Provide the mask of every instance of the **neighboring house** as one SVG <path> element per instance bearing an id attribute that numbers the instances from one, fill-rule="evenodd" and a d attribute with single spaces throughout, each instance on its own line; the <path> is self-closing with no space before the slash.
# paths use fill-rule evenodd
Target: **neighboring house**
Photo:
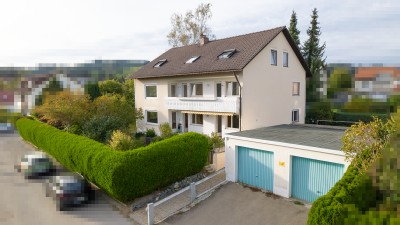
<path id="1" fill-rule="evenodd" d="M 135 103 L 137 108 L 142 108 L 144 113 L 144 119 L 137 121 L 137 128 L 143 131 L 149 128 L 154 128 L 159 133 L 158 126 L 162 123 L 168 122 L 174 131 L 181 132 L 192 131 L 207 134 L 217 132 L 222 135 L 231 132 L 281 124 L 304 123 L 305 113 L 305 84 L 306 76 L 312 76 L 299 50 L 285 27 L 279 27 L 274 29 L 217 40 L 209 41 L 206 37 L 202 37 L 199 44 L 170 49 L 143 67 L 132 76 L 135 80 Z"/>
<path id="2" fill-rule="evenodd" d="M 6 91 L 0 91 L 0 109 L 7 110 L 7 112 L 14 113 L 19 113 L 21 110 L 21 106 L 20 95 L 17 95 L 14 91 L 10 90 Z"/>
<path id="3" fill-rule="evenodd" d="M 355 94 L 364 97 L 372 98 L 377 101 L 386 101 L 390 95 L 400 91 L 400 68 L 392 67 L 358 67 L 355 76 Z"/>
<path id="4" fill-rule="evenodd" d="M 308 202 L 312 202 L 322 195 L 326 194 L 343 175 L 350 163 L 346 162 L 344 153 L 340 150 L 342 146 L 342 137 L 346 128 L 334 127 L 318 126 L 299 124 L 290 124 L 262 128 L 227 134 L 225 140 L 225 153 L 226 155 L 225 168 L 227 180 L 241 183 L 266 190 L 287 198 L 291 197 Z"/>

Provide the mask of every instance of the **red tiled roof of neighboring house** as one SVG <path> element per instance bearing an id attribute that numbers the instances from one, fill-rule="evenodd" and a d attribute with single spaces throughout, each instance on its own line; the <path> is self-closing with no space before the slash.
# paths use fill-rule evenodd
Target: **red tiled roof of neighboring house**
<path id="1" fill-rule="evenodd" d="M 172 48 L 141 68 L 141 69 L 132 75 L 131 78 L 142 78 L 161 77 L 176 76 L 196 74 L 205 74 L 219 72 L 225 72 L 242 71 L 246 65 L 280 33 L 283 33 L 299 59 L 306 72 L 308 78 L 311 73 L 297 46 L 291 37 L 286 27 L 279 27 L 274 29 L 226 38 L 217 40 L 213 40 L 203 45 L 196 44 L 187 46 Z M 220 54 L 229 49 L 235 49 L 237 52 L 227 59 L 217 59 Z M 194 56 L 201 56 L 195 62 L 186 64 L 185 62 Z M 159 61 L 164 59 L 167 61 L 161 66 L 156 68 L 154 67 Z"/>
<path id="2" fill-rule="evenodd" d="M 400 77 L 400 69 L 395 67 L 359 67 L 356 72 L 355 75 L 355 79 L 358 80 L 373 80 L 380 74 L 389 74 L 393 77 Z"/>
<path id="3" fill-rule="evenodd" d="M 14 102 L 14 92 L 12 91 L 0 91 L 0 104 L 13 104 Z"/>

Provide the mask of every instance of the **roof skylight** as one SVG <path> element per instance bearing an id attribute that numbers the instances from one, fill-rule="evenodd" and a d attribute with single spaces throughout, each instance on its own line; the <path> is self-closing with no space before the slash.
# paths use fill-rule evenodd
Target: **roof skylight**
<path id="1" fill-rule="evenodd" d="M 163 64 L 167 62 L 167 60 L 165 59 L 161 59 L 163 60 L 159 60 L 153 67 L 157 68 L 162 66 Z"/>
<path id="2" fill-rule="evenodd" d="M 188 61 L 187 59 L 186 64 L 188 63 L 192 63 L 201 57 L 199 56 L 192 56 Z"/>
<path id="3" fill-rule="evenodd" d="M 231 57 L 236 51 L 236 49 L 230 49 L 226 50 L 217 57 L 220 59 L 227 59 Z"/>

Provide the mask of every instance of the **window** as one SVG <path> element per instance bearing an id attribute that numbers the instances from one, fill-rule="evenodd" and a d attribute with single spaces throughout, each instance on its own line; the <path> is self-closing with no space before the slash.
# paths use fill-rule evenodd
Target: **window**
<path id="1" fill-rule="evenodd" d="M 177 97 L 176 94 L 176 84 L 171 84 L 170 87 L 170 97 Z"/>
<path id="2" fill-rule="evenodd" d="M 192 94 L 191 96 L 202 96 L 203 94 L 203 87 L 202 83 L 197 83 L 195 84 L 191 84 L 191 88 Z"/>
<path id="3" fill-rule="evenodd" d="M 188 85 L 187 84 L 183 84 L 183 97 L 188 97 Z"/>
<path id="4" fill-rule="evenodd" d="M 288 67 L 288 52 L 283 52 L 283 67 Z"/>
<path id="5" fill-rule="evenodd" d="M 369 88 L 370 84 L 369 81 L 362 81 L 362 88 Z"/>
<path id="6" fill-rule="evenodd" d="M 216 93 L 217 97 L 222 97 L 222 84 L 221 83 L 217 83 L 216 86 Z"/>
<path id="7" fill-rule="evenodd" d="M 277 51 L 275 50 L 271 50 L 271 65 L 275 65 L 276 67 L 277 63 Z"/>
<path id="8" fill-rule="evenodd" d="M 228 96 L 235 96 L 239 95 L 239 87 L 238 82 L 227 82 L 227 92 L 226 92 Z"/>
<path id="9" fill-rule="evenodd" d="M 236 49 L 230 49 L 226 50 L 217 57 L 220 59 L 227 59 L 231 57 L 236 51 Z"/>
<path id="10" fill-rule="evenodd" d="M 147 85 L 145 86 L 146 92 L 146 97 L 157 97 L 157 86 L 155 85 Z"/>
<path id="11" fill-rule="evenodd" d="M 172 129 L 176 129 L 177 125 L 176 121 L 177 115 L 177 113 L 176 112 L 172 112 L 171 115 L 171 121 L 172 119 L 171 127 Z"/>
<path id="12" fill-rule="evenodd" d="M 192 124 L 202 125 L 203 123 L 203 115 L 201 114 L 192 114 Z"/>
<path id="13" fill-rule="evenodd" d="M 300 95 L 300 82 L 293 82 L 292 94 L 293 96 L 297 96 Z"/>
<path id="14" fill-rule="evenodd" d="M 159 60 L 154 66 L 156 68 L 160 67 L 168 61 L 165 59 L 161 59 L 163 60 Z"/>
<path id="15" fill-rule="evenodd" d="M 297 110 L 292 110 L 292 122 L 299 122 L 299 110 L 295 109 Z"/>
<path id="16" fill-rule="evenodd" d="M 157 124 L 158 122 L 158 112 L 156 111 L 147 111 L 146 114 L 146 119 L 147 123 L 153 123 Z"/>
<path id="17" fill-rule="evenodd" d="M 239 117 L 238 115 L 235 115 L 231 116 L 227 116 L 228 123 L 227 126 L 229 128 L 239 128 Z"/>
<path id="18" fill-rule="evenodd" d="M 186 64 L 195 62 L 196 60 L 200 58 L 200 56 L 193 56 L 188 60 L 187 59 Z"/>

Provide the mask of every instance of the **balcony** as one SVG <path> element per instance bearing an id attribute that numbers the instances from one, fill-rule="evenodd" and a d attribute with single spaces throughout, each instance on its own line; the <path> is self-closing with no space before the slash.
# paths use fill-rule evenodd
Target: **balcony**
<path id="1" fill-rule="evenodd" d="M 216 112 L 228 112 L 238 114 L 239 112 L 239 105 L 240 101 L 238 96 L 232 96 L 234 97 L 214 98 L 207 98 L 203 97 L 195 98 L 191 97 L 185 98 L 178 98 L 170 97 L 166 98 L 166 105 L 168 109 L 175 110 L 195 111 Z"/>

